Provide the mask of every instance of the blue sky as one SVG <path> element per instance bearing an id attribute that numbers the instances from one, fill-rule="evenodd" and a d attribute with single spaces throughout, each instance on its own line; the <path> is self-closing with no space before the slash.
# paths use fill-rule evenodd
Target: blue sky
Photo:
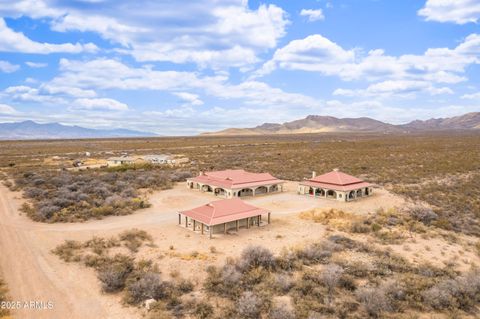
<path id="1" fill-rule="evenodd" d="M 285 122 L 313 114 L 341 117 L 370 117 L 392 123 L 403 123 L 416 119 L 453 116 L 480 110 L 480 0 L 317 0 L 291 1 L 201 0 L 194 1 L 52 0 L 0 0 L 0 122 L 10 122 L 28 119 L 97 128 L 124 128 L 149 131 L 165 135 L 186 135 L 232 127 L 248 127 L 268 122 Z"/>

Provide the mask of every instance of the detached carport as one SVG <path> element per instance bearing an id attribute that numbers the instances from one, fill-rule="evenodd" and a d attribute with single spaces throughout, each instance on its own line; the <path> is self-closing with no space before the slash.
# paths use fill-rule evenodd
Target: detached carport
<path id="1" fill-rule="evenodd" d="M 199 231 L 203 234 L 208 231 L 210 238 L 216 233 L 223 232 L 225 235 L 229 229 L 234 229 L 238 231 L 240 227 L 249 228 L 254 225 L 259 226 L 262 224 L 262 215 L 266 215 L 268 225 L 270 222 L 270 212 L 264 209 L 253 206 L 244 202 L 238 198 L 228 199 L 216 201 L 188 210 L 178 212 L 178 218 L 179 225 L 184 224 L 185 228 L 190 228 L 195 231 Z"/>

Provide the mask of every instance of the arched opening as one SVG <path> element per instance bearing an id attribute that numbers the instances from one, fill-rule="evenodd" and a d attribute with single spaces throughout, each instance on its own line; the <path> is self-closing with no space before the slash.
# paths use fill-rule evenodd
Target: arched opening
<path id="1" fill-rule="evenodd" d="M 363 196 L 362 191 L 360 188 L 358 191 L 357 189 L 356 196 L 358 197 L 362 197 Z"/>
<path id="2" fill-rule="evenodd" d="M 277 192 L 279 190 L 278 185 L 272 185 L 271 187 L 270 185 L 269 192 Z"/>
<path id="3" fill-rule="evenodd" d="M 211 188 L 209 185 L 203 185 L 202 187 L 202 191 L 207 192 L 213 192 L 212 186 Z"/>
<path id="4" fill-rule="evenodd" d="M 310 187 L 309 190 L 308 194 L 309 192 L 309 195 L 314 195 L 314 188 Z"/>
<path id="5" fill-rule="evenodd" d="M 327 193 L 327 197 L 332 198 L 336 198 L 337 196 L 335 195 L 337 195 L 335 191 L 333 190 L 328 190 Z"/>
<path id="6" fill-rule="evenodd" d="M 222 188 L 216 188 L 214 192 L 216 196 L 225 196 L 225 190 Z"/>
<path id="7" fill-rule="evenodd" d="M 238 197 L 251 196 L 253 196 L 253 190 L 249 188 L 244 188 L 246 189 L 241 189 L 238 193 Z"/>
<path id="8" fill-rule="evenodd" d="M 323 197 L 325 196 L 325 192 L 324 190 L 319 188 L 320 189 L 316 189 L 315 194 L 315 196 Z"/>
<path id="9" fill-rule="evenodd" d="M 195 183 L 191 182 L 189 184 L 190 189 L 193 189 L 194 188 L 194 184 Z"/>
<path id="10" fill-rule="evenodd" d="M 257 188 L 256 187 L 255 194 L 257 195 L 264 194 L 268 192 L 268 188 L 265 186 L 261 186 Z"/>
<path id="11" fill-rule="evenodd" d="M 348 195 L 348 199 L 354 199 L 355 197 L 355 191 L 350 191 Z"/>
<path id="12" fill-rule="evenodd" d="M 369 189 L 370 188 L 365 188 L 365 195 L 368 196 L 370 194 Z"/>

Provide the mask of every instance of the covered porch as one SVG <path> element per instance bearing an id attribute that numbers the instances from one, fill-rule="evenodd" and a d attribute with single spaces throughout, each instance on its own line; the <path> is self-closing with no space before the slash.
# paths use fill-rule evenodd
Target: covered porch
<path id="1" fill-rule="evenodd" d="M 246 203 L 238 198 L 227 199 L 215 201 L 189 210 L 178 212 L 178 225 L 203 235 L 207 233 L 211 239 L 214 234 L 226 234 L 232 230 L 237 232 L 242 228 L 248 229 L 254 226 L 259 227 L 265 225 L 270 224 L 271 216 L 271 212 Z"/>

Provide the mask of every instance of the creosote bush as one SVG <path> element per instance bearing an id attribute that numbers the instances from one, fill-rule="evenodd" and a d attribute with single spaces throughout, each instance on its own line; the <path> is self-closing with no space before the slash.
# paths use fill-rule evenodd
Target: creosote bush
<path id="1" fill-rule="evenodd" d="M 123 289 L 128 276 L 133 271 L 134 267 L 134 263 L 133 258 L 121 254 L 117 254 L 112 258 L 105 261 L 98 269 L 97 275 L 102 284 L 102 291 L 109 293 L 116 292 Z"/>
<path id="2" fill-rule="evenodd" d="M 97 170 L 77 172 L 63 171 L 40 171 L 20 173 L 16 175 L 14 188 L 22 189 L 25 197 L 30 200 L 31 205 L 23 207 L 23 211 L 33 220 L 43 222 L 73 222 L 104 217 L 110 215 L 123 215 L 130 214 L 136 210 L 148 207 L 149 203 L 141 195 L 140 189 L 166 189 L 171 188 L 174 182 L 182 180 L 190 175 L 190 173 L 171 170 L 162 170 L 156 169 L 146 170 L 128 169 L 124 171 L 105 171 Z"/>

